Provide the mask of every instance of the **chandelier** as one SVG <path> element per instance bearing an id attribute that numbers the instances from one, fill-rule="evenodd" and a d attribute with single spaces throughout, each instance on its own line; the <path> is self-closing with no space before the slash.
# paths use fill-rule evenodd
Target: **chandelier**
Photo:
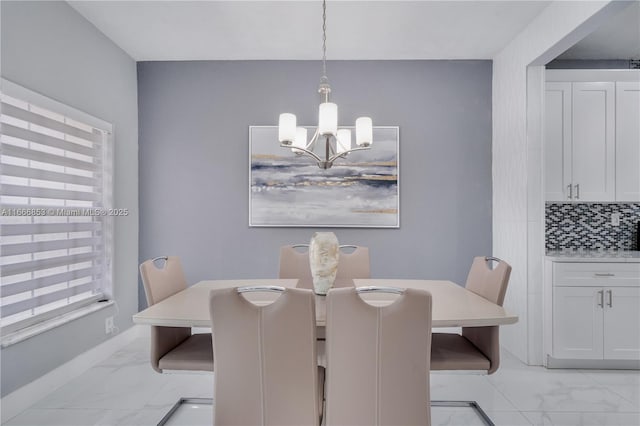
<path id="1" fill-rule="evenodd" d="M 352 147 L 352 137 L 350 129 L 338 129 L 338 108 L 336 104 L 329 101 L 331 90 L 326 73 L 326 0 L 323 0 L 323 47 L 322 68 L 323 72 L 318 89 L 320 96 L 319 114 L 318 125 L 311 139 L 307 141 L 308 134 L 307 129 L 296 125 L 296 115 L 289 113 L 282 113 L 279 117 L 279 123 L 278 136 L 281 147 L 289 148 L 297 155 L 306 155 L 314 158 L 321 169 L 330 169 L 336 159 L 346 157 L 349 152 L 369 149 L 372 144 L 373 134 L 372 121 L 370 117 L 360 117 L 355 121 L 356 147 Z M 325 143 L 324 158 L 318 155 L 313 151 L 317 144 L 321 144 L 323 138 Z"/>

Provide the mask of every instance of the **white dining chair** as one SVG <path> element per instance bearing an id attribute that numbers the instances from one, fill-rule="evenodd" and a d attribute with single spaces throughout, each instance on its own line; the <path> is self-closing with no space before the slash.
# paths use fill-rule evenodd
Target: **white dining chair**
<path id="1" fill-rule="evenodd" d="M 492 374 L 497 371 L 500 361 L 499 326 L 487 327 L 463 327 L 461 333 L 433 333 L 431 351 L 431 370 L 465 370 L 484 371 L 488 374 Z M 506 292 L 512 268 L 507 262 L 496 257 L 484 256 L 474 257 L 466 283 L 465 288 L 502 307 Z M 487 425 L 493 425 L 492 421 L 476 401 L 432 401 L 432 406 L 444 406 L 449 407 L 468 406 L 474 409 Z"/>
<path id="2" fill-rule="evenodd" d="M 192 334 L 191 327 L 175 327 L 151 326 L 151 334 L 150 361 L 153 369 L 161 374 L 164 370 L 190 371 L 213 371 L 214 367 L 210 333 Z M 139 267 L 146 296 L 147 304 L 151 306 L 187 288 L 180 258 L 175 256 L 161 256 L 143 262 Z M 192 402 L 197 403 L 211 404 L 211 399 L 181 397 L 160 422 L 158 426 L 164 425 L 179 408 L 183 404 Z"/>
<path id="3" fill-rule="evenodd" d="M 369 248 L 355 245 L 340 245 L 340 251 L 339 260 L 334 287 L 349 287 L 354 286 L 352 279 L 366 279 L 371 277 L 370 270 Z M 309 259 L 308 244 L 295 244 L 281 246 L 278 278 L 299 279 L 298 288 L 304 288 L 313 289 L 313 281 L 309 264 Z"/>
<path id="4" fill-rule="evenodd" d="M 317 425 L 321 422 L 324 379 L 324 368 L 317 366 L 315 299 L 312 290 L 271 286 L 259 286 L 219 289 L 210 292 L 210 311 L 213 339 L 213 350 L 216 361 L 216 371 L 214 377 L 214 392 L 215 398 L 214 425 Z M 280 293 L 277 299 L 268 305 L 257 305 L 246 299 L 244 294 L 264 291 Z"/>
<path id="5" fill-rule="evenodd" d="M 328 292 L 326 301 L 327 329 L 326 420 L 326 426 L 358 425 L 365 426 L 418 425 L 422 426 L 430 424 L 429 360 L 430 356 L 432 309 L 431 293 L 423 290 L 386 287 L 333 288 Z M 360 294 L 368 292 L 390 292 L 398 294 L 398 299 L 387 306 L 379 307 L 373 306 L 361 299 Z"/>

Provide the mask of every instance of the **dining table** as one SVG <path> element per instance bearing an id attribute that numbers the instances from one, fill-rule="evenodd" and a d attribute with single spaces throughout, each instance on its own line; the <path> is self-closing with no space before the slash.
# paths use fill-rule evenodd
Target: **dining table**
<path id="1" fill-rule="evenodd" d="M 353 279 L 353 285 L 357 287 L 366 286 L 393 287 L 403 289 L 411 288 L 425 290 L 432 294 L 432 328 L 450 327 L 474 327 L 507 325 L 518 322 L 518 317 L 496 304 L 449 280 L 401 279 Z M 268 286 L 295 287 L 299 284 L 297 279 L 226 279 L 222 280 L 203 280 L 133 315 L 133 323 L 155 326 L 182 327 L 212 327 L 209 311 L 209 294 L 214 289 L 250 286 Z M 385 292 L 368 292 L 360 294 L 363 300 L 374 306 L 383 306 L 392 303 L 399 295 Z M 251 292 L 242 294 L 249 300 L 258 305 L 265 305 L 275 300 L 279 295 L 272 292 Z M 316 325 L 323 328 L 326 323 L 326 295 L 316 295 Z"/>

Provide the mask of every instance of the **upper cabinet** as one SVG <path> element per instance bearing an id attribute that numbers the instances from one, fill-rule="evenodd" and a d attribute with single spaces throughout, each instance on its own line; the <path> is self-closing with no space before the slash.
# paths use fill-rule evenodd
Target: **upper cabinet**
<path id="1" fill-rule="evenodd" d="M 571 152 L 572 156 L 571 173 L 571 183 L 573 184 L 572 199 L 578 201 L 613 201 L 615 197 L 615 134 L 614 128 L 615 122 L 615 83 L 609 82 L 577 82 L 572 84 L 572 137 Z"/>
<path id="2" fill-rule="evenodd" d="M 640 174 L 639 170 L 640 156 L 640 94 L 638 90 L 640 71 L 614 71 L 548 70 L 545 101 L 545 195 L 546 201 L 590 202 L 625 201 L 640 201 Z M 637 81 L 616 81 L 620 79 Z"/>
<path id="3" fill-rule="evenodd" d="M 616 82 L 616 199 L 624 201 L 640 201 L 640 82 Z"/>
<path id="4" fill-rule="evenodd" d="M 573 185 L 571 175 L 571 168 L 572 160 L 571 156 L 572 140 L 571 122 L 572 118 L 571 106 L 572 84 L 563 82 L 547 82 L 545 98 L 545 147 L 544 154 L 546 201 L 558 201 L 571 200 Z"/>

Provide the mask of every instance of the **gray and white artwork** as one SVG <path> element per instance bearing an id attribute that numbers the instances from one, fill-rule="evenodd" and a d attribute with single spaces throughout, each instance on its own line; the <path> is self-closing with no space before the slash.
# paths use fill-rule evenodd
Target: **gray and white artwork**
<path id="1" fill-rule="evenodd" d="M 349 153 L 346 158 L 336 159 L 332 168 L 325 170 L 318 167 L 314 159 L 308 156 L 295 154 L 288 148 L 279 147 L 277 126 L 251 126 L 249 130 L 250 136 L 250 198 L 249 226 L 332 227 L 362 227 L 399 228 L 399 127 L 374 127 L 372 149 Z M 324 140 L 315 152 L 322 157 L 324 153 Z M 314 128 L 308 128 L 309 135 L 313 134 Z"/>

